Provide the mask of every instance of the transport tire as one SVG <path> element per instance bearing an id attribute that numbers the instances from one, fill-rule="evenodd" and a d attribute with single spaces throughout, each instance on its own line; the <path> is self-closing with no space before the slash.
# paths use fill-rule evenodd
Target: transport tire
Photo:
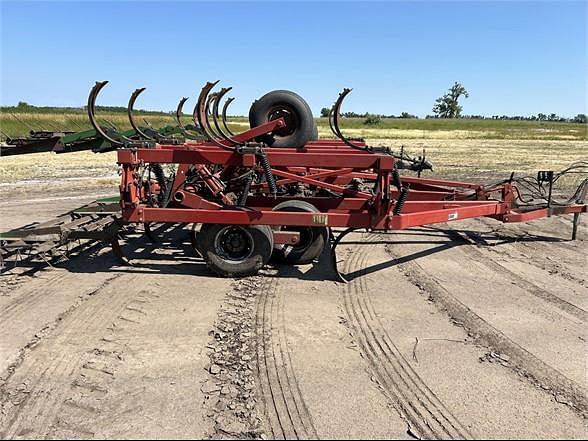
<path id="1" fill-rule="evenodd" d="M 241 225 L 203 224 L 195 238 L 196 246 L 209 268 L 216 273 L 224 277 L 243 277 L 256 274 L 270 259 L 273 248 L 273 234 L 271 228 L 266 225 Z"/>
<path id="2" fill-rule="evenodd" d="M 310 108 L 304 99 L 295 93 L 287 90 L 277 90 L 268 93 L 253 103 L 249 112 L 249 117 L 250 127 L 252 128 L 273 120 L 284 117 L 287 126 L 279 129 L 270 135 L 264 135 L 256 139 L 272 147 L 291 147 L 295 148 L 300 147 L 310 141 L 318 139 L 318 130 Z"/>
<path id="3" fill-rule="evenodd" d="M 286 231 L 296 231 L 300 232 L 300 243 L 295 245 L 283 244 L 275 244 L 273 257 L 278 261 L 290 264 L 307 264 L 319 257 L 328 241 L 329 237 L 329 232 L 327 227 L 311 227 L 289 226 L 282 226 L 279 230 Z M 280 203 L 273 208 L 273 211 L 308 212 L 318 213 L 320 211 L 313 205 L 304 201 L 293 200 Z"/>

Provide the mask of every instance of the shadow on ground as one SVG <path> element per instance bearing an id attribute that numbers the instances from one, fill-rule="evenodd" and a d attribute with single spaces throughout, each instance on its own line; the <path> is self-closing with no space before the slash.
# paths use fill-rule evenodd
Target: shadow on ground
<path id="1" fill-rule="evenodd" d="M 70 253 L 67 259 L 57 257 L 51 265 L 76 273 L 115 272 L 126 273 L 192 274 L 198 276 L 211 276 L 210 272 L 201 258 L 191 245 L 190 232 L 184 225 L 167 225 L 163 224 L 153 229 L 149 237 L 142 231 L 136 230 L 127 234 L 121 242 L 121 250 L 130 263 L 122 263 L 109 249 L 109 245 L 102 243 L 95 243 L 80 247 Z M 447 229 L 436 227 L 423 227 L 395 232 L 380 233 L 368 244 L 389 245 L 405 245 L 410 244 L 431 245 L 427 249 L 363 268 L 344 275 L 345 279 L 350 281 L 362 275 L 370 274 L 459 246 L 488 246 L 497 247 L 515 242 L 567 242 L 566 239 L 533 234 L 515 235 L 506 235 L 494 232 L 483 232 L 460 229 Z M 280 277 L 295 278 L 306 280 L 337 280 L 330 247 L 326 248 L 318 260 L 312 263 L 310 268 L 287 265 L 272 262 Z M 31 274 L 46 266 L 46 262 L 32 262 L 26 267 L 27 262 L 22 262 L 21 274 Z M 341 241 L 339 245 L 365 246 L 366 241 L 351 238 Z M 337 261 L 339 267 L 342 260 L 339 255 Z"/>

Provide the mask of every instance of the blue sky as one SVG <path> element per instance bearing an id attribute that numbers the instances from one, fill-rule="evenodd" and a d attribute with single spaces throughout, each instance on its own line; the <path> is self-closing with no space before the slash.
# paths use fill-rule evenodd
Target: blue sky
<path id="1" fill-rule="evenodd" d="M 233 113 L 246 114 L 252 100 L 273 89 L 292 89 L 306 98 L 315 114 L 332 103 L 342 87 L 354 87 L 344 110 L 392 114 L 406 111 L 422 116 L 430 113 L 434 102 L 455 80 L 464 83 L 471 97 L 463 102 L 465 114 L 529 114 L 554 112 L 566 116 L 587 112 L 587 1 L 433 2 L 243 2 L 102 2 L 1 1 L 1 59 L 0 104 L 12 105 L 21 100 L 37 105 L 81 106 L 95 80 L 111 80 L 98 101 L 105 105 L 125 105 L 135 87 L 148 87 L 137 103 L 138 108 L 172 110 L 181 96 L 191 96 L 187 109 L 205 81 L 220 79 L 222 84 L 234 86 Z"/>

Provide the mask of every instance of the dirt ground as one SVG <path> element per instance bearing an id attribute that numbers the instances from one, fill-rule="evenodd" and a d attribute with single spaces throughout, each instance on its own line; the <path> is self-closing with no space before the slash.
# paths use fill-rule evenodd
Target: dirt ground
<path id="1" fill-rule="evenodd" d="M 191 249 L 186 228 L 158 229 L 158 243 L 152 244 L 139 234 L 129 237 L 123 248 L 134 264 L 120 267 L 107 248 L 90 247 L 72 259 L 23 277 L 8 273 L 0 276 L 0 439 L 35 438 L 349 438 L 480 438 L 509 439 L 535 438 L 586 439 L 588 414 L 586 356 L 588 295 L 586 219 L 580 226 L 579 240 L 570 242 L 571 218 L 548 218 L 533 223 L 504 225 L 492 220 L 469 220 L 386 234 L 357 233 L 347 236 L 339 250 L 340 266 L 351 280 L 347 285 L 332 281 L 328 258 L 307 266 L 270 266 L 259 276 L 236 280 L 214 277 Z M 50 218 L 112 191 L 98 188 L 90 194 L 29 195 L 28 202 L 7 198 L 0 200 L 0 230 Z"/>

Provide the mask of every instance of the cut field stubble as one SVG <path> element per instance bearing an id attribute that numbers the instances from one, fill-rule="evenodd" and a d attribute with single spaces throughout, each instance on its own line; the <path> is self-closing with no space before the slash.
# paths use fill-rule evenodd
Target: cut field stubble
<path id="1" fill-rule="evenodd" d="M 417 156 L 426 148 L 427 158 L 434 163 L 434 172 L 425 172 L 425 176 L 437 176 L 443 178 L 482 181 L 505 178 L 513 171 L 517 174 L 534 174 L 539 170 L 560 170 L 572 162 L 587 159 L 588 145 L 586 125 L 563 123 L 545 123 L 520 121 L 424 120 L 410 120 L 386 119 L 375 127 L 364 126 L 361 118 L 346 118 L 341 122 L 344 133 L 349 136 L 364 136 L 371 145 L 388 145 L 398 152 L 403 144 L 407 153 Z M 0 158 L 0 193 L 5 196 L 8 189 L 21 191 L 52 190 L 66 191 L 70 188 L 112 188 L 114 194 L 117 190 L 118 170 L 116 163 L 116 153 L 95 154 L 91 152 L 79 152 L 67 154 L 44 153 Z M 38 129 L 80 130 L 90 128 L 85 113 L 73 114 L 16 114 L 18 118 L 26 124 Z M 3 113 L 0 117 L 3 132 L 12 135 L 26 133 L 26 128 L 10 115 Z M 138 120 L 146 120 L 156 128 L 173 123 L 171 115 L 139 115 Z M 111 122 L 121 129 L 129 129 L 125 113 L 103 113 L 100 118 Z M 232 117 L 230 126 L 233 131 L 239 132 L 248 129 L 247 118 Z M 320 137 L 332 137 L 326 118 L 318 118 Z M 572 187 L 574 182 L 564 183 Z"/>
<path id="2" fill-rule="evenodd" d="M 425 149 L 427 157 L 433 162 L 434 172 L 425 172 L 423 176 L 434 176 L 447 179 L 471 180 L 481 182 L 508 177 L 513 170 L 518 176 L 525 174 L 533 175 L 539 170 L 561 170 L 572 162 L 585 159 L 588 151 L 588 141 L 502 140 L 477 140 L 461 139 L 445 140 L 383 139 L 367 140 L 374 145 L 388 145 L 398 152 L 403 144 L 407 153 L 417 156 Z M 27 188 L 32 191 L 43 189 L 49 191 L 53 189 L 65 190 L 71 187 L 111 187 L 115 194 L 117 190 L 118 172 L 115 152 L 96 154 L 89 152 L 79 152 L 66 154 L 43 153 L 0 158 L 0 194 L 9 188 Z M 561 183 L 566 186 L 574 186 L 574 180 Z"/>

